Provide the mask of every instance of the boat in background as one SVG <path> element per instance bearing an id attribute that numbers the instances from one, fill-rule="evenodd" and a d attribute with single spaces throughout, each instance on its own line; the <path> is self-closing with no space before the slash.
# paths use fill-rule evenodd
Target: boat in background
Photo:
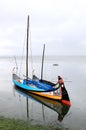
<path id="1" fill-rule="evenodd" d="M 14 90 L 16 90 L 16 92 L 20 94 L 29 99 L 29 98 L 36 101 L 49 108 L 50 109 L 51 109 L 56 112 L 58 113 L 58 120 L 61 122 L 67 114 L 70 108 L 70 106 L 66 105 L 63 103 L 53 100 L 52 100 L 38 96 L 28 92 L 29 91 L 25 91 L 18 87 L 14 86 Z M 27 110 L 27 113 L 29 111 Z M 27 102 L 27 105 L 28 105 L 28 104 Z M 28 106 L 27 107 L 28 110 L 28 107 Z M 28 102 L 28 99 L 27 101 Z"/>
<path id="2" fill-rule="evenodd" d="M 41 79 L 37 78 L 37 76 L 33 75 L 33 78 L 32 79 L 28 78 L 28 47 L 29 49 L 28 45 L 29 46 L 28 42 L 29 34 L 29 17 L 28 15 L 27 26 L 27 35 L 26 50 L 26 79 L 24 78 L 25 79 L 20 78 L 17 74 L 13 72 L 12 77 L 13 75 L 13 83 L 18 87 L 33 94 L 46 98 L 59 101 L 60 102 L 61 102 L 70 106 L 71 104 L 67 91 L 65 87 L 64 82 L 61 76 L 58 76 L 58 82 L 56 84 L 49 81 L 43 80 L 43 78 L 41 75 Z"/>

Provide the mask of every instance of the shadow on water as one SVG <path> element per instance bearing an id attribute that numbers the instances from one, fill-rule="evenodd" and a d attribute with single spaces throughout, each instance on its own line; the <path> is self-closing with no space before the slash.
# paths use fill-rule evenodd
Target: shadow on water
<path id="1" fill-rule="evenodd" d="M 45 122 L 45 118 L 44 107 L 43 106 L 45 106 L 50 109 L 51 109 L 56 112 L 58 113 L 58 121 L 61 122 L 62 122 L 62 121 L 67 114 L 70 108 L 70 106 L 68 106 L 60 102 L 58 102 L 54 100 L 47 99 L 33 94 L 23 90 L 15 86 L 14 85 L 14 90 L 18 93 L 24 96 L 25 98 L 26 96 L 26 107 L 27 115 L 27 119 L 29 119 L 29 104 L 28 99 L 30 99 L 35 100 L 35 101 L 40 103 L 42 105 L 42 113 L 43 119 Z"/>

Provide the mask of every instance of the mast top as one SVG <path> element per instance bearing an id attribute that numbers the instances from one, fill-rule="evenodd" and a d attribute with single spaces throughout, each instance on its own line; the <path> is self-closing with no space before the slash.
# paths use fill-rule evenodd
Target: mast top
<path id="1" fill-rule="evenodd" d="M 28 14 L 27 21 L 27 33 L 26 46 L 26 81 L 29 81 L 28 80 L 28 45 L 29 41 L 28 43 L 29 39 L 29 16 Z M 26 82 L 26 83 L 27 83 L 28 82 Z"/>

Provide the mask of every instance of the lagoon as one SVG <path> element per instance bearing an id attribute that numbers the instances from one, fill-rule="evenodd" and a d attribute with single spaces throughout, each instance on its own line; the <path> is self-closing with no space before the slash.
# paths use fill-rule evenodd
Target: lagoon
<path id="1" fill-rule="evenodd" d="M 48 57 L 45 57 L 44 68 L 43 78 L 55 82 L 57 81 L 58 74 L 62 76 L 65 82 L 65 85 L 69 95 L 72 104 L 67 114 L 61 122 L 58 119 L 58 113 L 54 111 L 48 107 L 28 97 L 28 119 L 27 116 L 27 98 L 23 95 L 15 90 L 14 87 L 12 80 L 12 70 L 15 65 L 15 61 L 13 57 L 4 57 L 0 58 L 0 116 L 2 116 L 10 118 L 18 119 L 30 122 L 33 125 L 43 125 L 49 127 L 57 128 L 58 129 L 81 130 L 85 130 L 86 128 L 86 104 L 85 100 L 86 86 L 86 57 L 84 56 L 52 56 Z M 33 57 L 33 61 L 30 57 L 29 60 L 29 74 L 31 78 L 32 70 L 35 69 L 35 73 L 39 78 L 41 74 L 41 58 L 39 57 Z M 21 58 L 19 56 L 16 60 L 19 70 L 19 74 L 21 71 L 21 76 L 25 75 L 25 63 L 23 58 L 23 62 L 21 62 Z M 53 66 L 55 65 L 53 64 L 59 64 L 57 65 Z"/>

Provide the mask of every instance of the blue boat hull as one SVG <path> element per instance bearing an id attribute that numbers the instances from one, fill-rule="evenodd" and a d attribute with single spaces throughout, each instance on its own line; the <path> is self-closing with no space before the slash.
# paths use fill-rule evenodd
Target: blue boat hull
<path id="1" fill-rule="evenodd" d="M 41 92 L 45 92 L 45 90 L 44 89 L 40 89 L 36 87 L 32 87 L 34 86 L 24 84 L 16 80 L 13 80 L 14 84 L 19 87 L 26 90 L 31 91 Z"/>
<path id="2" fill-rule="evenodd" d="M 15 85 L 21 88 L 29 91 L 42 92 L 46 92 L 55 91 L 56 89 L 50 85 L 43 83 L 42 83 L 39 81 L 32 80 L 30 79 L 28 80 L 28 84 L 26 84 L 26 80 L 21 80 L 20 77 L 19 77 L 15 74 L 13 74 L 13 81 Z"/>

